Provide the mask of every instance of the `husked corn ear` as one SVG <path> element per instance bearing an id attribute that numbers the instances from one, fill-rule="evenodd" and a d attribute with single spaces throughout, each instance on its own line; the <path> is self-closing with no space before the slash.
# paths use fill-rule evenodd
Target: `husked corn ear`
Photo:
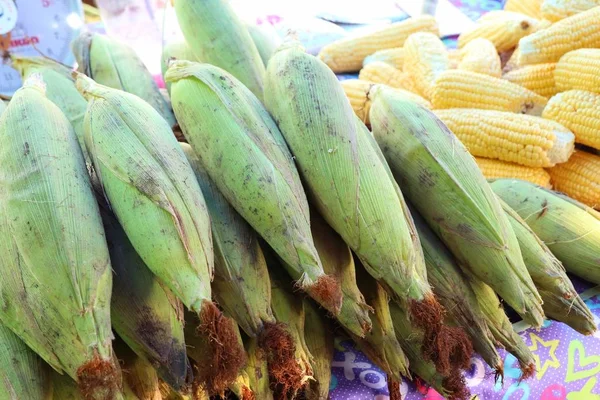
<path id="1" fill-rule="evenodd" d="M 260 348 L 257 338 L 247 338 L 244 343 L 248 359 L 245 369 L 249 379 L 250 387 L 256 399 L 273 400 L 273 394 L 270 388 L 269 375 L 267 361 L 267 357 L 264 350 Z"/>
<path id="2" fill-rule="evenodd" d="M 266 67 L 268 61 L 277 48 L 281 45 L 281 40 L 273 26 L 270 24 L 257 25 L 252 23 L 246 25 L 247 28 L 253 41 L 256 46 L 265 67 Z"/>
<path id="3" fill-rule="evenodd" d="M 234 77 L 215 66 L 179 61 L 169 68 L 166 79 L 173 82 L 172 95 L 175 111 L 186 138 L 200 159 L 200 163 L 226 199 L 236 210 L 269 244 L 285 262 L 284 266 L 290 275 L 296 280 L 299 287 L 307 292 L 333 314 L 338 314 L 342 299 L 341 291 L 335 280 L 325 275 L 310 233 L 308 202 L 291 154 L 275 122 L 258 99 Z"/>
<path id="4" fill-rule="evenodd" d="M 416 88 L 415 84 L 411 77 L 406 73 L 399 70 L 384 62 L 376 61 L 368 64 L 361 69 L 359 75 L 359 80 L 369 81 L 373 83 L 384 84 L 394 88 L 407 90 L 408 91 L 415 92 Z"/>
<path id="5" fill-rule="evenodd" d="M 481 38 L 477 38 L 472 40 L 461 49 L 460 56 L 460 61 L 458 65 L 458 69 L 472 71 L 496 77 L 500 77 L 502 73 L 500 58 L 496 49 L 492 42 L 487 39 Z"/>
<path id="6" fill-rule="evenodd" d="M 117 339 L 115 342 L 115 351 L 124 371 L 127 371 L 123 375 L 123 382 L 135 397 L 128 396 L 125 398 L 130 399 L 163 400 L 159 388 L 159 380 L 156 371 L 149 361 L 139 356 L 121 340 Z"/>
<path id="7" fill-rule="evenodd" d="M 569 159 L 574 149 L 574 136 L 572 132 L 560 124 L 540 117 L 490 110 L 462 109 L 435 110 L 435 115 L 450 129 L 474 156 L 496 159 L 531 167 L 550 167 Z"/>
<path id="8" fill-rule="evenodd" d="M 543 0 L 507 0 L 504 4 L 504 10 L 508 11 L 519 12 L 526 15 L 530 16 L 534 18 L 540 18 L 541 14 L 540 10 Z"/>
<path id="9" fill-rule="evenodd" d="M 112 284 L 111 265 L 96 201 L 92 192 L 83 157 L 73 129 L 61 110 L 46 97 L 43 79 L 39 74 L 32 74 L 15 94 L 0 118 L 0 187 L 0 269 L 3 277 L 0 283 L 1 310 L 0 317 L 3 324 L 15 333 L 59 373 L 65 373 L 77 380 L 84 394 L 91 399 L 100 399 L 104 396 L 120 398 L 117 379 L 120 372 L 112 358 L 110 315 L 110 300 Z"/>
<path id="10" fill-rule="evenodd" d="M 370 100 L 369 95 L 370 91 L 376 84 L 366 81 L 358 79 L 348 79 L 341 82 L 342 86 L 347 97 L 350 102 L 357 117 L 366 124 L 369 125 L 369 118 Z M 431 103 L 417 94 L 403 89 L 394 89 L 411 100 L 427 108 L 431 109 Z"/>
<path id="11" fill-rule="evenodd" d="M 461 108 L 472 108 L 503 111 L 533 115 L 540 115 L 547 102 L 547 99 L 523 87 L 503 79 L 475 72 L 462 70 L 450 70 L 439 74 L 433 89 L 431 101 L 434 109 Z"/>
<path id="12" fill-rule="evenodd" d="M 447 49 L 449 61 L 449 69 L 454 69 L 458 68 L 458 64 L 460 63 L 461 53 L 462 52 L 458 49 Z"/>
<path id="13" fill-rule="evenodd" d="M 555 190 L 562 192 L 570 197 L 587 205 L 593 208 L 600 208 L 600 156 L 582 151 L 576 151 L 567 162 L 559 164 L 548 170 Z"/>
<path id="14" fill-rule="evenodd" d="M 449 67 L 448 53 L 444 44 L 439 37 L 431 33 L 425 32 L 421 32 L 410 35 L 404 45 L 405 62 L 404 70 L 414 83 L 416 91 L 422 96 L 427 99 L 431 98 L 434 83 L 441 72 L 446 71 Z"/>
<path id="15" fill-rule="evenodd" d="M 548 98 L 558 93 L 557 86 L 555 82 L 555 73 L 556 63 L 544 63 L 542 64 L 527 65 L 522 67 L 508 72 L 502 76 L 506 80 L 524 87 L 540 95 Z"/>
<path id="16" fill-rule="evenodd" d="M 380 50 L 366 57 L 363 61 L 363 67 L 373 62 L 384 62 L 390 65 L 399 70 L 403 70 L 404 60 L 404 51 L 403 47 L 397 47 L 395 48 Z"/>
<path id="17" fill-rule="evenodd" d="M 459 35 L 457 44 L 458 48 L 462 48 L 471 41 L 477 38 L 482 38 L 487 39 L 492 42 L 499 53 L 513 48 L 518 44 L 520 39 L 536 31 L 538 27 L 539 21 L 526 15 L 514 12 L 499 11 L 495 13 L 489 13 L 478 21 L 472 28 L 468 29 Z"/>
<path id="18" fill-rule="evenodd" d="M 557 122 L 570 129 L 575 135 L 575 141 L 593 148 L 600 149 L 600 94 L 579 90 L 570 90 L 558 94 L 552 97 L 549 102 L 543 113 L 543 117 Z"/>
<path id="19" fill-rule="evenodd" d="M 600 19 L 600 5 L 591 9 L 569 17 L 555 23 L 545 29 L 540 30 L 528 36 L 524 37 L 519 41 L 520 53 L 519 60 L 520 64 L 531 64 L 551 62 L 557 62 L 562 56 L 570 51 L 582 48 L 596 48 L 600 47 L 600 24 L 597 23 Z"/>
<path id="20" fill-rule="evenodd" d="M 437 23 L 434 17 L 429 15 L 424 15 L 406 19 L 376 31 L 357 36 L 345 38 L 334 42 L 323 47 L 320 51 L 318 57 L 336 73 L 358 71 L 361 67 L 365 58 L 377 51 L 392 48 L 403 47 L 404 43 L 409 36 L 416 32 L 429 32 L 439 36 L 439 31 Z"/>
<path id="21" fill-rule="evenodd" d="M 176 123 L 175 118 L 169 105 L 160 91 L 154 79 L 132 48 L 105 35 L 83 32 L 72 44 L 73 49 L 80 71 L 98 83 L 115 89 L 119 89 L 133 94 L 141 98 L 153 107 L 168 123 L 172 128 Z"/>
<path id="22" fill-rule="evenodd" d="M 166 72 L 168 69 L 169 63 L 173 60 L 178 60 L 197 61 L 196 57 L 185 40 L 180 40 L 182 41 L 171 42 L 164 45 L 161 57 L 161 73 L 167 90 L 170 96 L 171 83 L 165 81 Z"/>
<path id="23" fill-rule="evenodd" d="M 201 1 L 189 0 L 178 0 L 175 4 L 175 11 L 183 36 L 198 60 L 221 68 L 237 78 L 256 96 L 262 100 L 263 81 L 265 69 L 261 56 L 250 34 L 227 0 L 205 0 Z"/>
<path id="24" fill-rule="evenodd" d="M 305 338 L 307 346 L 312 356 L 311 362 L 314 379 L 310 381 L 306 389 L 306 396 L 307 400 L 323 400 L 328 398 L 332 371 L 332 363 L 334 355 L 334 339 L 333 328 L 328 320 L 319 312 L 318 307 L 311 301 L 305 298 L 304 302 L 305 316 Z"/>
<path id="25" fill-rule="evenodd" d="M 600 283 L 600 261 L 597 256 L 599 250 L 600 236 L 600 218 L 598 213 L 592 209 L 568 197 L 523 181 L 500 179 L 491 182 L 492 189 L 515 211 L 521 216 L 529 226 L 563 264 L 567 271 L 579 276 L 593 283 Z"/>
<path id="26" fill-rule="evenodd" d="M 555 22 L 590 9 L 597 6 L 600 6 L 600 0 L 543 0 L 540 10 L 542 17 L 550 21 Z"/>
<path id="27" fill-rule="evenodd" d="M 512 50 L 512 54 L 510 49 L 509 51 L 502 53 L 500 53 L 502 57 L 502 55 L 508 55 L 510 52 L 510 55 L 503 67 L 503 72 L 506 73 L 517 69 L 522 67 L 522 66 L 519 62 L 520 55 L 520 51 L 518 47 L 517 47 Z"/>
<path id="28" fill-rule="evenodd" d="M 566 323 L 583 334 L 589 335 L 596 331 L 594 316 L 578 294 L 560 261 L 555 257 L 549 249 L 527 225 L 521 217 L 503 201 L 501 201 L 502 206 L 517 237 L 525 264 L 544 302 L 543 307 L 546 314 L 552 318 Z"/>
<path id="29" fill-rule="evenodd" d="M 547 188 L 551 188 L 550 179 L 550 175 L 543 168 L 537 167 L 529 167 L 513 163 L 497 160 L 478 157 L 474 157 L 478 166 L 486 179 L 509 178 L 519 179 L 528 181 Z"/>
<path id="30" fill-rule="evenodd" d="M 559 91 L 565 91 L 573 89 L 585 90 L 592 92 L 600 93 L 600 49 L 585 48 L 571 51 L 561 56 L 556 66 L 555 75 L 556 85 Z"/>
<path id="31" fill-rule="evenodd" d="M 371 118 L 373 135 L 382 149 L 399 184 L 420 213 L 465 268 L 465 272 L 486 282 L 532 326 L 541 326 L 544 316 L 541 305 L 541 299 L 524 265 L 516 237 L 512 231 L 498 201 L 466 148 L 433 113 L 401 98 L 382 86 L 373 95 Z M 444 208 L 443 204 L 453 204 Z"/>

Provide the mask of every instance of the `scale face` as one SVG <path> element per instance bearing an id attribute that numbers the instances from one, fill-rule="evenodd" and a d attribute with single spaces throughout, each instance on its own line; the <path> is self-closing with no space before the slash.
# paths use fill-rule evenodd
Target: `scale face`
<path id="1" fill-rule="evenodd" d="M 84 24 L 81 0 L 14 0 L 0 0 L 0 28 L 14 26 L 11 30 L 11 41 L 9 52 L 20 55 L 35 56 L 42 54 L 67 65 L 73 65 L 75 61 L 70 48 L 71 41 L 78 35 L 81 28 Z M 1 64 L 0 69 L 0 94 L 11 96 L 21 85 L 20 73 L 7 65 Z M 16 25 L 11 19 L 15 17 L 13 10 L 16 2 Z"/>

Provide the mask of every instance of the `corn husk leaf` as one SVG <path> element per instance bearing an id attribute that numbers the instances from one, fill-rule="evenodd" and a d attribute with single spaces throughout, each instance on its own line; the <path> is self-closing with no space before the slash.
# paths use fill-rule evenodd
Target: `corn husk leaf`
<path id="1" fill-rule="evenodd" d="M 333 328 L 327 318 L 319 312 L 317 305 L 308 299 L 304 299 L 305 321 L 305 328 L 304 332 L 306 344 L 312 356 L 311 365 L 312 367 L 314 380 L 311 380 L 306 388 L 305 393 L 307 400 L 328 400 L 332 369 L 332 364 L 334 353 L 334 339 Z"/>
<path id="2" fill-rule="evenodd" d="M 115 341 L 115 351 L 122 367 L 124 384 L 128 386 L 131 391 L 137 398 L 145 400 L 163 400 L 159 388 L 159 380 L 156 371 L 148 361 L 138 355 L 121 340 L 118 337 Z"/>
<path id="3" fill-rule="evenodd" d="M 249 381 L 250 388 L 254 394 L 256 399 L 273 400 L 273 394 L 270 388 L 268 365 L 265 351 L 259 347 L 259 341 L 255 338 L 245 338 L 244 344 L 248 358 L 248 361 L 245 368 Z"/>
<path id="4" fill-rule="evenodd" d="M 173 60 L 177 60 L 198 61 L 198 60 L 191 50 L 189 46 L 184 40 L 166 43 L 164 46 L 161 57 L 161 73 L 164 81 L 165 80 L 167 69 L 168 71 L 169 63 Z M 170 96 L 171 82 L 165 82 L 166 88 Z"/>
<path id="5" fill-rule="evenodd" d="M 270 24 L 257 25 L 253 23 L 250 23 L 245 25 L 259 53 L 265 67 L 272 55 L 281 44 L 281 40 L 273 26 Z"/>

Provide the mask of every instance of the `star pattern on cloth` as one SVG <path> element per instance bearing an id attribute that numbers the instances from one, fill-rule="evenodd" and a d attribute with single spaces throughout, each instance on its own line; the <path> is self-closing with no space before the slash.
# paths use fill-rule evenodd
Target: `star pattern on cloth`
<path id="1" fill-rule="evenodd" d="M 531 344 L 528 348 L 532 351 L 536 367 L 536 377 L 539 381 L 550 368 L 560 368 L 560 362 L 556 356 L 556 351 L 560 342 L 559 340 L 553 340 L 545 341 L 534 333 L 530 333 Z M 542 349 L 550 349 L 542 364 L 542 357 L 536 352 Z M 538 342 L 540 346 L 538 348 Z"/>

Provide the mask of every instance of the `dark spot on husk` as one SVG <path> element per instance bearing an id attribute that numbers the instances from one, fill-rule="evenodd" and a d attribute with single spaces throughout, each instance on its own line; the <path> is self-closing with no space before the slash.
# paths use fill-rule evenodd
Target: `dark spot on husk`
<path id="1" fill-rule="evenodd" d="M 540 213 L 539 212 L 536 219 L 540 219 L 541 218 L 547 213 L 548 209 L 548 202 L 545 198 L 542 204 L 542 209 Z"/>
<path id="2" fill-rule="evenodd" d="M 435 186 L 435 181 L 434 179 L 437 175 L 428 170 L 424 170 L 420 172 L 418 179 L 419 179 L 419 183 L 424 186 L 429 188 Z"/>
<path id="3" fill-rule="evenodd" d="M 23 154 L 26 156 L 29 155 L 30 151 L 29 144 L 30 143 L 26 142 L 24 144 L 24 150 Z"/>

